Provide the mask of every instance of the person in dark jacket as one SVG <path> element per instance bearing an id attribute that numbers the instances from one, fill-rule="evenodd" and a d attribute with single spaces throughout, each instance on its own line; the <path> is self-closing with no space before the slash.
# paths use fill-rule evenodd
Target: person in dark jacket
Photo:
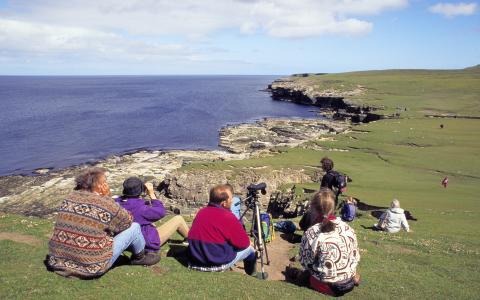
<path id="1" fill-rule="evenodd" d="M 326 172 L 322 179 L 321 183 L 320 188 L 328 188 L 333 191 L 333 188 L 336 184 L 336 180 L 333 171 L 334 164 L 332 160 L 327 157 L 325 157 L 321 159 L 321 166 L 323 171 Z"/>
<path id="2" fill-rule="evenodd" d="M 177 215 L 166 222 L 157 228 L 153 223 L 163 218 L 166 213 L 163 203 L 157 199 L 153 187 L 151 183 L 144 183 L 137 177 L 130 177 L 123 182 L 123 195 L 115 201 L 132 214 L 134 222 L 140 224 L 142 233 L 145 240 L 145 251 L 147 255 L 159 257 L 157 254 L 163 244 L 176 232 L 185 238 L 188 236 L 189 228 L 182 216 Z M 149 196 L 150 200 L 145 200 L 141 197 L 145 192 Z"/>
<path id="3" fill-rule="evenodd" d="M 337 182 L 337 175 L 339 175 L 339 173 L 335 171 L 334 170 L 334 162 L 330 159 L 327 157 L 325 157 L 321 159 L 321 165 L 322 169 L 325 173 L 323 177 L 320 185 L 320 189 L 324 188 L 328 188 L 333 191 L 334 191 L 335 197 L 335 207 L 338 207 L 338 198 L 341 193 L 345 190 L 338 187 L 342 184 L 339 182 Z"/>

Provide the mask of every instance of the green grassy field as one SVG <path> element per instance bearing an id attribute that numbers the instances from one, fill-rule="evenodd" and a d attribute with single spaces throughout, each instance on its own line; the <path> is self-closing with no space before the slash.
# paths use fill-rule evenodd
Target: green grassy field
<path id="1" fill-rule="evenodd" d="M 480 226 L 480 120 L 456 118 L 428 118 L 423 115 L 445 113 L 480 117 L 480 72 L 474 69 L 461 71 L 386 71 L 360 72 L 298 78 L 312 85 L 346 87 L 361 84 L 369 91 L 354 101 L 385 106 L 385 112 L 395 111 L 397 107 L 408 107 L 399 119 L 392 119 L 356 126 L 352 132 L 334 137 L 334 141 L 313 141 L 305 148 L 281 149 L 280 153 L 267 158 L 191 165 L 186 168 L 212 168 L 220 170 L 253 166 L 269 166 L 265 171 L 277 168 L 300 168 L 312 173 L 322 157 L 327 155 L 335 161 L 336 169 L 348 174 L 353 180 L 349 185 L 347 194 L 373 205 L 388 206 L 392 198 L 398 198 L 405 209 L 410 210 L 418 220 L 409 222 L 413 233 L 386 234 L 364 229 L 376 221 L 366 211 L 351 224 L 356 230 L 362 257 L 358 270 L 363 278 L 363 285 L 344 297 L 349 298 L 378 299 L 400 298 L 457 299 L 478 299 L 480 294 L 480 236 L 476 231 Z M 33 238 L 22 241 L 0 240 L 0 298 L 76 298 L 80 299 L 133 297 L 151 299 L 155 298 L 202 299 L 210 298 L 257 299 L 301 299 L 321 297 L 318 293 L 283 282 L 260 281 L 234 272 L 208 274 L 189 271 L 173 258 L 163 257 L 159 265 L 152 268 L 122 266 L 114 269 L 98 280 L 86 281 L 67 279 L 46 271 L 42 263 L 47 251 L 47 242 L 53 224 L 51 220 L 9 215 L 1 215 L 0 220 L 0 233 L 14 233 L 20 240 L 25 235 Z M 444 176 L 449 176 L 450 182 L 446 189 L 439 184 Z M 343 152 L 314 150 L 318 147 L 348 150 Z M 318 183 L 305 183 L 302 187 L 317 188 Z"/>

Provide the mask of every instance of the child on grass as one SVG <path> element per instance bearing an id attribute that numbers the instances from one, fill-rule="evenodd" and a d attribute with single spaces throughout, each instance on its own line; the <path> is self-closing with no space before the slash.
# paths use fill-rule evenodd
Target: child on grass
<path id="1" fill-rule="evenodd" d="M 354 198 L 349 196 L 344 203 L 341 212 L 341 219 L 346 222 L 351 222 L 355 219 L 356 213 L 356 201 L 353 199 Z"/>

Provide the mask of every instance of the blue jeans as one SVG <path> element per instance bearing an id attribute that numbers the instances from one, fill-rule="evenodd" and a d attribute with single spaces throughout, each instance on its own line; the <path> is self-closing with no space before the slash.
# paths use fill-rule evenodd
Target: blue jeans
<path id="1" fill-rule="evenodd" d="M 238 252 L 237 253 L 235 258 L 230 262 L 225 265 L 225 269 L 227 269 L 231 267 L 236 263 L 240 261 L 255 261 L 256 259 L 255 252 L 252 246 L 249 246 L 249 247 L 245 249 Z"/>
<path id="2" fill-rule="evenodd" d="M 249 247 L 236 253 L 236 257 L 230 262 L 219 266 L 212 266 L 208 267 L 202 266 L 197 266 L 190 264 L 189 268 L 199 271 L 206 272 L 219 272 L 224 271 L 232 267 L 236 263 L 243 260 L 245 272 L 250 275 L 255 271 L 256 257 L 254 249 L 250 245 Z"/>
<path id="3" fill-rule="evenodd" d="M 113 254 L 109 264 L 111 266 L 123 252 L 125 249 L 130 248 L 134 254 L 140 253 L 145 247 L 145 241 L 139 224 L 134 222 L 129 228 L 121 232 L 114 237 L 113 246 Z"/>

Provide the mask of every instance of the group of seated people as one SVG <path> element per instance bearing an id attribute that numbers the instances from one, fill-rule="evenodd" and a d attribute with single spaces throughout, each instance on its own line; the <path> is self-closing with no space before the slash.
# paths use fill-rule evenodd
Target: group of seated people
<path id="1" fill-rule="evenodd" d="M 105 170 L 100 168 L 88 168 L 75 178 L 75 190 L 67 196 L 59 208 L 52 236 L 49 242 L 49 253 L 46 260 L 48 269 L 66 277 L 91 278 L 99 277 L 109 270 L 126 249 L 131 252 L 130 262 L 134 265 L 152 265 L 159 262 L 159 249 L 176 231 L 188 241 L 189 267 L 195 270 L 209 272 L 226 270 L 242 260 L 246 274 L 256 276 L 257 256 L 248 235 L 238 217 L 231 210 L 234 199 L 232 187 L 228 184 L 217 185 L 210 190 L 209 201 L 207 206 L 199 210 L 190 228 L 179 214 L 157 228 L 153 223 L 164 217 L 166 212 L 162 202 L 156 198 L 152 184 L 144 183 L 137 177 L 128 178 L 123 184 L 123 195 L 113 200 L 106 179 Z M 306 226 L 300 249 L 300 262 L 308 274 L 308 285 L 319 292 L 329 295 L 338 296 L 350 291 L 359 284 L 360 278 L 356 270 L 360 257 L 355 231 L 345 222 L 335 216 L 335 195 L 329 188 L 322 188 L 312 199 L 310 209 L 311 217 Z M 150 199 L 144 200 L 142 194 L 147 194 Z"/>
<path id="2" fill-rule="evenodd" d="M 245 272 L 250 275 L 256 275 L 256 255 L 249 238 L 242 224 L 231 210 L 233 199 L 233 189 L 229 184 L 218 185 L 211 189 L 208 204 L 198 212 L 190 229 L 183 218 L 178 214 L 157 228 L 153 223 L 164 217 L 166 213 L 163 203 L 157 199 L 152 184 L 144 184 L 138 177 L 131 177 L 123 182 L 123 195 L 113 200 L 106 179 L 105 170 L 100 168 L 88 168 L 75 178 L 76 185 L 73 192 L 65 198 L 58 210 L 52 236 L 49 242 L 49 252 L 45 262 L 49 270 L 66 277 L 91 278 L 99 277 L 109 270 L 126 249 L 131 252 L 130 263 L 134 265 L 152 265 L 158 263 L 160 247 L 176 232 L 188 240 L 189 267 L 201 271 L 222 271 L 228 269 L 238 262 L 243 261 Z M 150 199 L 141 198 L 146 193 Z"/>

